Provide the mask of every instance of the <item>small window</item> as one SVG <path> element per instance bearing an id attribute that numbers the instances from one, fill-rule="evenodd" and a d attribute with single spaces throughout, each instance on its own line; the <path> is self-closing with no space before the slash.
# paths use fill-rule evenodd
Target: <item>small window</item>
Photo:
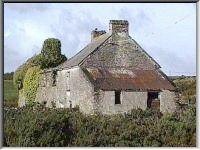
<path id="1" fill-rule="evenodd" d="M 57 71 L 55 70 L 53 70 L 53 74 L 52 79 L 53 77 L 52 86 L 56 86 L 56 81 Z"/>
<path id="2" fill-rule="evenodd" d="M 121 94 L 121 91 L 115 91 L 115 104 L 121 104 L 121 98 L 120 100 L 121 95 L 120 97 Z"/>
<path id="3" fill-rule="evenodd" d="M 70 71 L 67 72 L 67 77 L 70 78 Z"/>
<path id="4" fill-rule="evenodd" d="M 67 82 L 66 80 L 67 91 L 70 91 L 70 72 L 68 70 L 67 75 Z"/>

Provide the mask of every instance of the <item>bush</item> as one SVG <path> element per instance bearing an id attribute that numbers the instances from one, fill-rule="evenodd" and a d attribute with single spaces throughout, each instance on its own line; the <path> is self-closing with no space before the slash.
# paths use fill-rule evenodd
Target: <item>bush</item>
<path id="1" fill-rule="evenodd" d="M 4 110 L 4 145 L 11 146 L 130 146 L 134 147 L 143 146 L 196 146 L 196 109 L 193 107 L 188 108 L 187 110 L 179 114 L 174 114 L 161 116 L 158 112 L 147 110 L 144 111 L 140 110 L 132 110 L 132 112 L 126 115 L 110 115 L 112 116 L 94 115 L 86 116 L 77 110 L 67 109 L 51 109 L 38 105 L 34 107 L 26 107 L 18 109 L 14 109 Z"/>
<path id="2" fill-rule="evenodd" d="M 174 82 L 176 86 L 178 92 L 181 93 L 181 98 L 183 103 L 194 103 L 192 104 L 196 103 L 196 79 L 194 78 L 180 78 L 182 79 L 178 79 L 174 80 Z"/>
<path id="3" fill-rule="evenodd" d="M 25 107 L 27 108 L 23 108 L 16 110 L 14 109 L 5 111 L 5 122 L 4 127 L 5 145 L 12 146 L 63 146 L 63 145 L 67 146 L 71 141 L 72 136 L 73 138 L 73 130 L 71 129 L 71 125 L 69 121 L 70 112 L 67 110 L 55 110 L 45 109 L 45 110 L 41 108 L 33 109 L 30 107 Z"/>
<path id="4" fill-rule="evenodd" d="M 61 53 L 61 42 L 57 39 L 53 38 L 49 38 L 44 41 L 43 47 L 41 53 L 38 57 L 39 63 L 42 69 L 53 67 L 55 67 L 67 60 L 67 59 L 64 54 L 63 56 Z"/>

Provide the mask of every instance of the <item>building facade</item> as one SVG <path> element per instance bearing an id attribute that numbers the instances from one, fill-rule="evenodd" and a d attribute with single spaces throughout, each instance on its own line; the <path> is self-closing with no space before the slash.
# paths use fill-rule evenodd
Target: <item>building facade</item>
<path id="1" fill-rule="evenodd" d="M 131 111 L 131 109 L 136 108 L 146 109 L 148 107 L 154 109 L 158 109 L 162 112 L 172 112 L 176 110 L 175 93 L 175 89 L 173 83 L 168 78 L 160 69 L 160 65 L 150 56 L 147 53 L 135 40 L 130 37 L 129 32 L 129 23 L 125 20 L 111 20 L 109 24 L 109 32 L 103 31 L 104 30 L 98 31 L 96 28 L 91 34 L 91 42 L 87 46 L 74 56 L 57 67 L 46 70 L 42 73 L 42 76 L 36 96 L 36 101 L 41 102 L 45 102 L 48 107 L 52 107 L 54 105 L 59 108 L 66 108 L 78 106 L 81 111 L 87 114 L 92 114 L 96 112 L 104 114 L 111 114 L 122 113 Z M 20 103 L 23 104 L 23 98 L 21 98 Z"/>

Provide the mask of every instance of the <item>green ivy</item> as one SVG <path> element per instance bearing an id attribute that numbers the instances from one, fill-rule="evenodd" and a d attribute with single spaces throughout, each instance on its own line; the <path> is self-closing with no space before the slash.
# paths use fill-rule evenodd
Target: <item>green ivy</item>
<path id="1" fill-rule="evenodd" d="M 30 58 L 23 64 L 14 72 L 13 81 L 15 86 L 19 86 L 20 83 L 23 83 L 24 79 L 25 76 L 27 71 L 29 68 L 37 65 L 35 60 L 37 56 L 34 56 Z M 18 88 L 20 88 L 20 89 L 24 86 Z"/>
<path id="2" fill-rule="evenodd" d="M 67 60 L 66 56 L 61 54 L 61 44 L 60 40 L 53 38 L 49 38 L 44 41 L 43 47 L 40 54 L 34 56 L 30 58 L 22 65 L 15 71 L 13 78 L 14 85 L 18 87 L 19 90 L 23 91 L 23 96 L 26 97 L 27 100 L 32 102 L 35 98 L 38 85 L 39 81 L 39 72 L 42 70 L 47 69 L 45 68 L 55 67 Z"/>
<path id="3" fill-rule="evenodd" d="M 41 69 L 38 66 L 32 67 L 28 69 L 24 79 L 23 95 L 24 95 L 27 101 L 26 103 L 30 103 L 34 102 L 36 95 L 37 90 L 39 85 L 39 82 L 41 74 Z"/>
<path id="4" fill-rule="evenodd" d="M 43 47 L 41 53 L 38 57 L 40 64 L 41 68 L 45 68 L 54 67 L 58 66 L 58 65 L 67 60 L 67 59 L 64 54 L 63 56 L 61 53 L 61 44 L 60 40 L 53 38 L 49 38 L 44 41 Z"/>

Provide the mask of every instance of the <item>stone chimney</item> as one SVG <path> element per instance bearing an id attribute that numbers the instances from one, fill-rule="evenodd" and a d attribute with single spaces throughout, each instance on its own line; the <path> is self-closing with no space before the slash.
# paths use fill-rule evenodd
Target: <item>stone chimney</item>
<path id="1" fill-rule="evenodd" d="M 127 36 L 129 33 L 129 24 L 127 20 L 110 20 L 109 27 L 109 32 L 112 33 L 125 33 Z"/>
<path id="2" fill-rule="evenodd" d="M 95 30 L 92 31 L 91 36 L 91 41 L 93 41 L 98 37 L 106 33 L 106 31 L 104 30 L 98 31 L 98 29 L 96 27 Z"/>

